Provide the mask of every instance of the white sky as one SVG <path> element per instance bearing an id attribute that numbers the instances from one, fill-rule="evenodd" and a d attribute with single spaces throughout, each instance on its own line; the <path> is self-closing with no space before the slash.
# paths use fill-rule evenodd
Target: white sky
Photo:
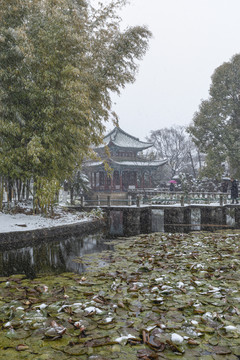
<path id="1" fill-rule="evenodd" d="M 113 108 L 119 116 L 121 128 L 142 140 L 149 135 L 151 130 L 155 130 L 174 125 L 189 125 L 195 111 L 197 111 L 201 100 L 208 98 L 208 92 L 211 81 L 211 76 L 216 68 L 240 51 L 240 0 L 130 0 L 130 4 L 126 6 L 122 14 L 124 27 L 135 25 L 147 25 L 153 34 L 148 52 L 141 62 L 135 83 L 127 85 L 122 91 L 120 97 L 114 96 L 113 100 L 116 104 Z M 110 130 L 113 126 L 109 124 L 106 129 Z"/>

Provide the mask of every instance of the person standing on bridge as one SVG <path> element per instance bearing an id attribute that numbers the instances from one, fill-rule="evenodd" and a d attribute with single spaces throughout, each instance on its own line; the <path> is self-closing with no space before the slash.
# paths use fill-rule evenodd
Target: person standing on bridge
<path id="1" fill-rule="evenodd" d="M 171 192 L 175 190 L 175 184 L 178 183 L 174 180 L 170 180 L 169 182 L 170 184 L 170 188 L 169 189 Z"/>
<path id="2" fill-rule="evenodd" d="M 231 179 L 231 195 L 232 203 L 233 205 L 235 199 L 236 203 L 238 203 L 238 185 L 236 180 L 232 178 Z"/>

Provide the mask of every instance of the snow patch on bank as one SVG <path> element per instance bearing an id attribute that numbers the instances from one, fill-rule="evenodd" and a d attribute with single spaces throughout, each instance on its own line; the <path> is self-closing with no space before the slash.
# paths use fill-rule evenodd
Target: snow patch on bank
<path id="1" fill-rule="evenodd" d="M 49 218 L 38 215 L 14 214 L 15 215 L 0 213 L 0 233 L 25 231 L 32 230 L 47 228 L 64 225 L 77 223 L 90 220 L 92 219 L 84 213 L 75 213 L 75 214 L 67 212 L 61 211 L 56 218 Z"/>

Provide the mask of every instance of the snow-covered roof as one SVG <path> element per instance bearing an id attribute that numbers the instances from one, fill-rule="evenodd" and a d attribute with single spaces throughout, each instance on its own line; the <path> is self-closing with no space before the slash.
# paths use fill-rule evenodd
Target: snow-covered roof
<path id="1" fill-rule="evenodd" d="M 111 167 L 111 164 L 116 165 L 127 167 L 125 166 L 133 167 L 131 166 L 138 167 L 158 167 L 163 165 L 167 163 L 167 160 L 163 160 L 147 161 L 132 160 L 116 161 L 109 159 L 110 164 L 109 164 Z M 96 161 L 94 162 L 88 162 L 84 165 L 86 165 L 89 167 L 97 167 L 103 165 L 104 165 L 104 161 Z"/>
<path id="2" fill-rule="evenodd" d="M 139 150 L 143 150 L 153 146 L 153 144 L 151 143 L 143 142 L 141 141 L 137 138 L 129 134 L 124 131 L 119 127 L 115 127 L 111 132 L 104 137 L 103 141 L 104 143 L 97 148 L 102 148 L 107 145 L 111 143 L 121 148 L 127 148 Z"/>
<path id="3" fill-rule="evenodd" d="M 104 164 L 104 162 L 102 161 L 96 161 L 90 162 L 92 161 L 88 161 L 84 163 L 85 166 L 90 167 L 94 167 L 99 166 Z"/>
<path id="4" fill-rule="evenodd" d="M 154 161 L 111 161 L 115 164 L 126 166 L 134 166 L 138 167 L 151 166 L 151 167 L 153 166 L 157 167 L 166 164 L 167 160 L 163 160 L 157 161 L 158 160 Z"/>

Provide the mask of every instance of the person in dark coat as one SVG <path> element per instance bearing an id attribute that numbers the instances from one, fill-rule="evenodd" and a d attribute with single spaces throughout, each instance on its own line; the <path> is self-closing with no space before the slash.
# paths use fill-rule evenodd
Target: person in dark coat
<path id="1" fill-rule="evenodd" d="M 237 181 L 235 179 L 231 178 L 231 196 L 232 202 L 233 204 L 235 199 L 236 203 L 238 203 L 238 188 Z"/>

